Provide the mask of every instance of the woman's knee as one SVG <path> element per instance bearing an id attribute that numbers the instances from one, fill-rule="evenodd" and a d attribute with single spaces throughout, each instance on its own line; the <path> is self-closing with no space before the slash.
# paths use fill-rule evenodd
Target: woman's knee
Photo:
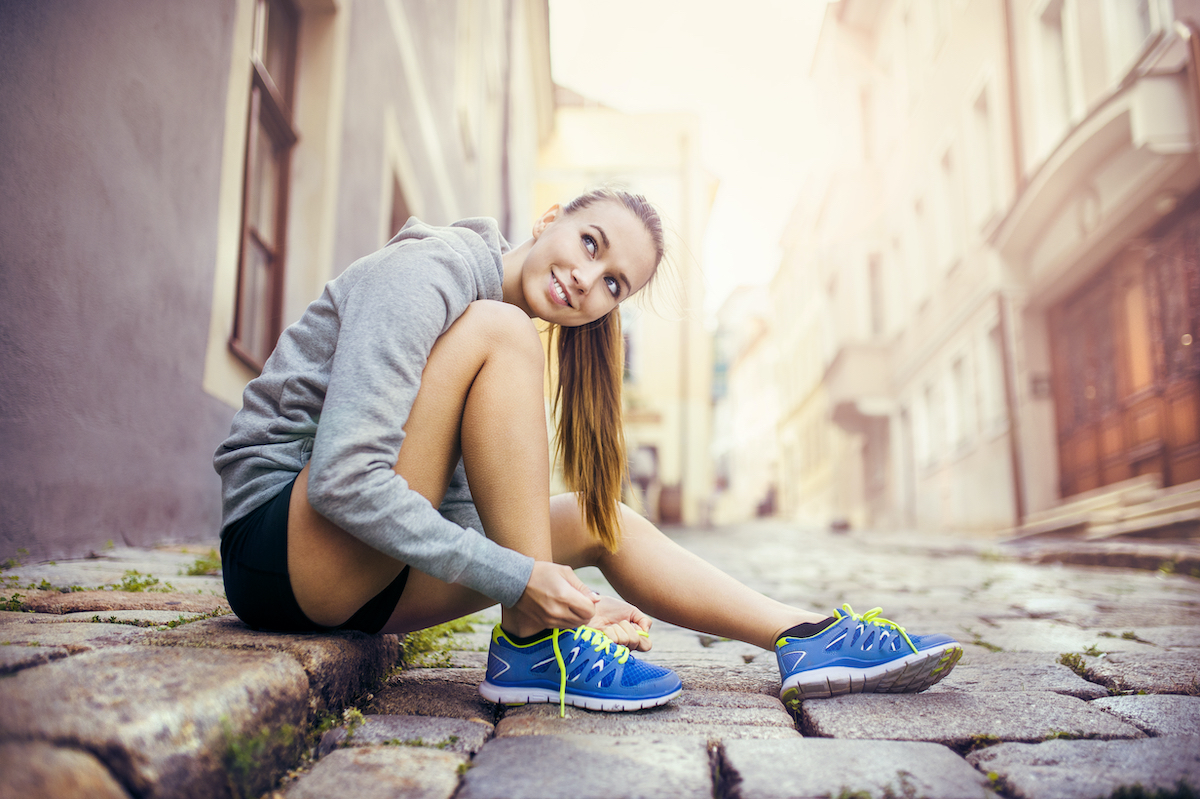
<path id="1" fill-rule="evenodd" d="M 533 322 L 525 313 L 515 306 L 501 301 L 489 300 L 478 300 L 471 303 L 463 314 L 453 325 L 447 335 L 467 336 L 476 344 L 489 349 L 499 349 L 508 354 L 515 354 L 533 360 L 540 366 L 545 362 L 541 339 Z"/>

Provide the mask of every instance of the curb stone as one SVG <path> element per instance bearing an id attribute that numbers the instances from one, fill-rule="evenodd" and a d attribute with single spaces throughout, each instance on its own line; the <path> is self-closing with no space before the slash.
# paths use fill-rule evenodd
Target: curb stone
<path id="1" fill-rule="evenodd" d="M 0 740 L 34 739 L 85 750 L 99 757 L 131 794 L 141 797 L 174 797 L 204 799 L 231 795 L 231 776 L 246 789 L 264 790 L 295 756 L 307 717 L 308 680 L 294 659 L 278 653 L 124 646 L 86 653 L 34 668 L 0 680 Z M 254 773 L 246 772 L 246 762 L 225 759 L 240 747 L 253 759 Z"/>
<path id="2" fill-rule="evenodd" d="M 79 750 L 58 748 L 45 742 L 0 742 L 0 774 L 4 775 L 0 783 L 0 799 L 30 799 L 34 797 L 87 797 L 91 799 L 130 799 L 129 795 L 105 767 L 90 754 Z"/>
<path id="3" fill-rule="evenodd" d="M 372 636 L 352 631 L 332 633 L 288 634 L 253 631 L 235 616 L 230 615 L 191 623 L 171 630 L 156 632 L 144 640 L 145 644 L 155 646 L 279 652 L 293 657 L 309 677 L 309 719 L 319 712 L 340 709 L 344 704 L 372 688 L 399 661 L 400 647 L 395 635 Z"/>

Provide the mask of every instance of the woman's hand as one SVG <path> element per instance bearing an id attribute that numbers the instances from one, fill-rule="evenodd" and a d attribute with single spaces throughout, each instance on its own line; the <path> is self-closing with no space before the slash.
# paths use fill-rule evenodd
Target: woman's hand
<path id="1" fill-rule="evenodd" d="M 647 651 L 652 647 L 648 635 L 652 620 L 634 606 L 618 598 L 597 595 L 593 617 L 585 624 L 603 632 L 617 643 L 637 651 Z"/>
<path id="2" fill-rule="evenodd" d="M 543 561 L 536 561 L 524 593 L 515 606 L 516 610 L 530 618 L 543 628 L 553 628 L 568 629 L 587 624 L 594 616 L 595 594 L 583 584 L 570 567 Z"/>

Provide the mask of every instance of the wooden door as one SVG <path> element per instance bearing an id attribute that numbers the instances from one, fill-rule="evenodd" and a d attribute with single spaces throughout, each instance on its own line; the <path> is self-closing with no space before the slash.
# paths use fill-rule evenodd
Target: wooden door
<path id="1" fill-rule="evenodd" d="M 1200 216 L 1193 203 L 1191 212 L 1180 214 L 1142 240 L 1132 242 L 1080 290 L 1051 310 L 1050 321 L 1060 464 L 1060 490 L 1063 498 L 1142 474 L 1159 474 L 1165 486 L 1200 479 L 1200 362 L 1193 339 L 1200 326 Z"/>

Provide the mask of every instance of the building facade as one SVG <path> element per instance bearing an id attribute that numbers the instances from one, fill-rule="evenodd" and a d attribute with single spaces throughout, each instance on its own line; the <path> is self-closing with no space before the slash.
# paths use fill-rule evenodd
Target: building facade
<path id="1" fill-rule="evenodd" d="M 661 211 L 666 235 L 666 258 L 651 286 L 620 307 L 626 346 L 625 405 L 626 437 L 635 495 L 629 499 L 662 524 L 693 524 L 707 520 L 711 470 L 708 452 L 710 429 L 711 342 L 702 320 L 703 280 L 698 259 L 717 183 L 701 167 L 698 154 L 699 134 L 697 118 L 687 114 L 626 114 L 593 103 L 568 91 L 560 90 L 554 133 L 540 152 L 535 199 L 539 212 L 593 187 L 611 186 L 643 194 Z"/>
<path id="2" fill-rule="evenodd" d="M 1200 406 L 1191 347 L 1200 288 L 1196 273 L 1197 137 L 1194 2 L 1163 0 L 928 0 L 845 0 L 829 6 L 813 66 L 826 117 L 839 126 L 843 145 L 797 210 L 794 235 L 776 280 L 806 286 L 818 297 L 814 316 L 826 318 L 814 372 L 826 406 L 816 412 L 848 437 L 828 431 L 819 464 L 855 492 L 847 504 L 865 524 L 965 531 L 1011 529 L 1051 522 L 1107 486 L 1147 488 L 1146 501 L 1168 502 L 1154 491 L 1183 492 L 1200 474 Z M 795 468 L 784 483 L 804 485 Z M 785 409 L 780 441 L 790 435 Z"/>
<path id="3" fill-rule="evenodd" d="M 537 149 L 554 125 L 546 3 L 536 0 L 421 2 L 415 0 L 228 0 L 198 6 L 150 3 L 6 4 L 0 38 L 0 101 L 8 110 L 0 122 L 0 141 L 12 156 L 0 174 L 4 211 L 0 216 L 2 387 L 3 477 L 9 489 L 0 500 L 0 553 L 25 549 L 35 556 L 79 555 L 108 541 L 134 544 L 214 538 L 220 521 L 219 482 L 210 461 L 241 401 L 241 390 L 268 355 L 277 336 L 342 268 L 382 245 L 410 214 L 437 225 L 470 215 L 493 215 L 510 237 L 526 232 Z"/>

